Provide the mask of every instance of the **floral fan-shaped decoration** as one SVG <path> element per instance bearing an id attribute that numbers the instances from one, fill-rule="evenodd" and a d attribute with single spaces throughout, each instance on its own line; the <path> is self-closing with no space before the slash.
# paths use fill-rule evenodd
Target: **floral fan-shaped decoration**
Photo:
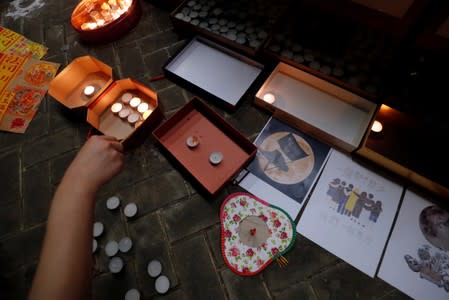
<path id="1" fill-rule="evenodd" d="M 248 193 L 233 193 L 223 201 L 220 212 L 221 228 L 221 245 L 222 255 L 226 264 L 229 266 L 232 271 L 239 275 L 248 276 L 256 275 L 274 260 L 279 259 L 286 260 L 281 256 L 292 247 L 295 241 L 296 235 L 295 225 L 289 215 L 280 208 L 272 205 Z"/>

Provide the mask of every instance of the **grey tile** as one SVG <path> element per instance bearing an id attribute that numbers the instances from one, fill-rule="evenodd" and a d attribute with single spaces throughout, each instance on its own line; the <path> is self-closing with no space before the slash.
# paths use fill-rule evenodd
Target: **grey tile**
<path id="1" fill-rule="evenodd" d="M 31 287 L 32 281 L 38 264 L 30 264 L 22 267 L 17 271 L 12 274 L 3 274 L 3 276 L 0 276 L 0 299 L 15 299 L 19 300 L 21 299 L 26 300 Z"/>
<path id="2" fill-rule="evenodd" d="M 185 199 L 163 210 L 162 215 L 165 221 L 167 227 L 166 229 L 170 240 L 174 241 L 205 228 L 209 227 L 219 222 L 219 203 L 215 202 L 211 203 L 196 194 L 191 198 Z M 194 222 L 191 220 L 197 220 Z"/>
<path id="3" fill-rule="evenodd" d="M 281 269 L 276 262 L 271 263 L 264 271 L 264 277 L 271 292 L 275 292 L 282 290 L 294 283 L 305 279 L 326 269 L 330 266 L 334 265 L 338 260 L 336 257 L 325 250 L 319 247 L 305 238 L 298 235 L 294 246 L 283 256 L 288 259 L 288 265 Z"/>
<path id="4" fill-rule="evenodd" d="M 13 151 L 0 156 L 0 177 L 2 180 L 0 184 L 1 194 L 0 200 L 0 204 L 3 204 L 11 202 L 18 204 L 20 200 L 20 182 L 21 162 L 19 158 L 20 153 Z"/>
<path id="5" fill-rule="evenodd" d="M 318 299 L 313 290 L 309 282 L 301 282 L 296 284 L 295 284 L 286 289 L 281 291 L 277 294 L 275 294 L 273 298 L 278 300 L 299 299 L 303 299 L 318 300 Z"/>
<path id="6" fill-rule="evenodd" d="M 270 295 L 264 285 L 260 275 L 252 276 L 247 277 L 238 275 L 229 269 L 225 269 L 221 272 L 221 276 L 223 279 L 224 285 L 228 293 L 230 299 L 271 299 Z"/>
<path id="7" fill-rule="evenodd" d="M 22 266 L 34 263 L 39 256 L 45 231 L 45 226 L 41 225 L 20 233 L 6 239 L 0 240 L 0 262 L 2 266 L 2 272 L 11 274 L 16 271 Z"/>
<path id="8" fill-rule="evenodd" d="M 48 25 L 45 29 L 45 46 L 49 48 L 47 55 L 49 57 L 58 54 L 61 50 L 64 44 L 64 26 L 56 23 L 54 24 Z"/>
<path id="9" fill-rule="evenodd" d="M 44 137 L 43 138 L 29 144 L 23 149 L 24 164 L 26 168 L 27 167 L 34 164 L 56 156 L 65 152 L 67 152 L 74 148 L 74 137 L 75 131 L 71 128 L 67 128 L 53 135 Z"/>
<path id="10" fill-rule="evenodd" d="M 135 243 L 134 249 L 136 270 L 139 284 L 139 289 L 143 292 L 146 297 L 153 296 L 157 294 L 154 286 L 155 282 L 155 278 L 150 277 L 147 271 L 147 267 L 149 262 L 154 259 L 162 263 L 162 274 L 166 276 L 170 279 L 171 289 L 175 288 L 179 283 L 171 259 L 169 244 L 157 213 L 152 213 L 140 218 L 134 222 L 129 224 L 129 232 Z"/>
<path id="11" fill-rule="evenodd" d="M 117 192 L 123 198 L 126 203 L 131 202 L 135 202 L 138 207 L 138 216 L 144 215 L 160 208 L 168 205 L 176 200 L 183 198 L 187 195 L 187 191 L 184 185 L 182 177 L 177 172 L 171 171 L 155 177 L 144 180 L 130 187 Z"/>
<path id="12" fill-rule="evenodd" d="M 122 77 L 124 78 L 129 77 L 134 78 L 145 73 L 144 63 L 142 58 L 142 54 L 139 48 L 133 44 L 132 44 L 118 48 L 118 54 Z"/>
<path id="13" fill-rule="evenodd" d="M 185 292 L 184 291 L 180 289 L 175 289 L 177 290 L 169 290 L 166 294 L 162 295 L 157 295 L 153 297 L 153 299 L 168 300 L 185 300 L 189 299 Z"/>
<path id="14" fill-rule="evenodd" d="M 319 275 L 312 280 L 312 285 L 319 299 L 343 299 L 354 298 L 354 296 L 361 299 L 365 299 L 369 298 L 374 299 L 385 295 L 391 292 L 393 288 L 378 278 L 374 279 L 359 271 L 353 267 L 345 263 L 342 263 L 337 266 Z"/>
<path id="15" fill-rule="evenodd" d="M 92 299 L 120 299 L 120 300 L 124 299 L 126 293 L 130 288 L 135 288 L 136 284 L 136 280 L 135 275 L 133 268 L 131 264 L 125 264 L 123 269 L 120 273 L 116 274 L 110 273 L 104 274 L 97 276 L 93 279 L 92 294 L 93 295 Z"/>
<path id="16" fill-rule="evenodd" d="M 176 271 L 182 284 L 182 287 L 188 299 L 225 299 L 224 293 L 221 287 L 217 273 L 213 266 L 208 248 L 203 236 L 199 235 L 187 240 L 182 240 L 173 247 L 173 251 Z"/>
<path id="17" fill-rule="evenodd" d="M 50 185 L 49 178 L 50 180 L 48 162 L 44 161 L 26 169 L 23 174 L 23 205 L 24 225 L 27 227 L 41 223 L 47 220 L 49 210 L 54 191 Z"/>
<path id="18" fill-rule="evenodd" d="M 158 90 L 158 95 L 160 103 L 162 104 L 162 108 L 164 113 L 177 109 L 186 104 L 188 101 L 185 96 L 182 89 L 178 86 L 174 85 L 159 91 Z"/>
<path id="19" fill-rule="evenodd" d="M 72 162 L 78 152 L 78 150 L 74 150 L 69 152 L 65 153 L 60 156 L 55 158 L 50 161 L 50 181 L 52 185 L 58 185 L 60 182 L 67 169 Z"/>
<path id="20" fill-rule="evenodd" d="M 217 267 L 221 267 L 225 266 L 225 263 L 222 255 L 221 248 L 221 226 L 219 225 L 215 225 L 207 231 L 207 239 L 209 246 L 212 250 L 215 263 Z"/>
<path id="21" fill-rule="evenodd" d="M 0 204 L 0 238 L 7 234 L 12 234 L 17 233 L 20 228 L 21 207 L 19 201 L 14 201 L 4 204 Z"/>
<path id="22" fill-rule="evenodd" d="M 141 49 L 143 54 L 149 54 L 156 51 L 170 46 L 181 39 L 178 34 L 170 30 L 158 32 L 143 39 L 138 41 L 138 44 Z"/>

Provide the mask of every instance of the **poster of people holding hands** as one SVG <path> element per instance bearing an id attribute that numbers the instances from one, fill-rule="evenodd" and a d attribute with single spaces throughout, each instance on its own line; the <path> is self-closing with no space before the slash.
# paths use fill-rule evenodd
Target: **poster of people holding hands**
<path id="1" fill-rule="evenodd" d="M 402 186 L 388 179 L 352 160 L 349 156 L 335 150 L 331 154 L 298 222 L 297 231 L 303 235 L 373 278 L 374 277 L 394 219 L 401 197 L 403 190 Z"/>

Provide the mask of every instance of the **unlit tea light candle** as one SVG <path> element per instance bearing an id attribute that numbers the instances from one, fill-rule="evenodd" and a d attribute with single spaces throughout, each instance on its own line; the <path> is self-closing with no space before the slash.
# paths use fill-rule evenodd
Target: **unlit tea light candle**
<path id="1" fill-rule="evenodd" d="M 95 91 L 95 87 L 90 85 L 89 85 L 85 87 L 84 90 L 84 94 L 89 97 L 93 95 Z"/>
<path id="2" fill-rule="evenodd" d="M 107 255 L 107 256 L 111 257 L 117 254 L 119 248 L 118 247 L 118 243 L 116 241 L 112 240 L 108 242 L 105 247 L 105 252 Z"/>
<path id="3" fill-rule="evenodd" d="M 131 111 L 131 110 L 127 108 L 123 108 L 118 114 L 120 118 L 124 119 L 128 117 L 130 115 Z"/>
<path id="4" fill-rule="evenodd" d="M 129 251 L 132 247 L 133 244 L 131 239 L 129 237 L 125 237 L 121 239 L 118 244 L 118 249 L 119 247 L 120 252 L 125 253 Z"/>
<path id="5" fill-rule="evenodd" d="M 160 275 L 162 270 L 162 265 L 159 260 L 154 259 L 148 263 L 147 270 L 148 273 L 150 277 L 154 278 Z"/>
<path id="6" fill-rule="evenodd" d="M 137 205 L 134 203 L 130 203 L 125 206 L 124 211 L 125 217 L 126 215 L 129 219 L 137 214 Z"/>
<path id="7" fill-rule="evenodd" d="M 131 100 L 133 98 L 132 94 L 128 93 L 124 93 L 121 98 L 121 101 L 126 104 L 128 104 Z"/>
<path id="8" fill-rule="evenodd" d="M 169 290 L 170 286 L 170 282 L 167 276 L 163 275 L 161 275 L 156 279 L 155 286 L 156 291 L 160 294 L 164 294 Z"/>
<path id="9" fill-rule="evenodd" d="M 140 298 L 140 293 L 137 289 L 133 288 L 133 289 L 128 290 L 125 295 L 125 300 L 139 300 Z"/>
<path id="10" fill-rule="evenodd" d="M 112 113 L 116 114 L 120 112 L 122 110 L 123 106 L 121 103 L 114 103 L 111 107 L 111 109 Z"/>
<path id="11" fill-rule="evenodd" d="M 130 102 L 130 106 L 133 108 L 134 108 L 138 107 L 141 102 L 141 99 L 137 97 L 133 97 Z"/>
<path id="12" fill-rule="evenodd" d="M 136 113 L 133 113 L 128 116 L 127 121 L 131 124 L 133 124 L 140 120 L 140 114 Z"/>
<path id="13" fill-rule="evenodd" d="M 109 264 L 109 268 L 110 272 L 115 273 L 119 273 L 122 269 L 124 265 L 123 260 L 119 257 L 114 257 L 110 260 Z"/>
<path id="14" fill-rule="evenodd" d="M 102 234 L 104 229 L 104 225 L 100 222 L 95 222 L 93 226 L 93 235 L 94 237 L 98 237 Z"/>
<path id="15" fill-rule="evenodd" d="M 117 196 L 113 196 L 109 198 L 108 197 L 106 204 L 106 205 L 109 210 L 113 210 L 117 208 L 120 204 L 120 200 Z"/>

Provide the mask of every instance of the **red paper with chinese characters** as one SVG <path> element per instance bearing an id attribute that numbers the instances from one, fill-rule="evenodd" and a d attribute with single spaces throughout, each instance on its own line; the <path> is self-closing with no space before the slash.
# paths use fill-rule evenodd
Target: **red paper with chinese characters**
<path id="1" fill-rule="evenodd" d="M 49 84 L 56 74 L 60 64 L 51 62 L 43 61 L 28 57 L 11 54 L 7 54 L 0 52 L 0 130 L 20 133 L 24 133 L 36 113 L 38 108 L 48 89 Z"/>

